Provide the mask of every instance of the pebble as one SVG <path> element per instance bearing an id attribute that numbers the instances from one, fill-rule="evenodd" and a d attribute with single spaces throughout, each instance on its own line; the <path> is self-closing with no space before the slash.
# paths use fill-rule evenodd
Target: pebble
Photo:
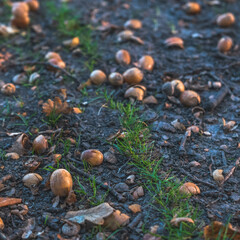
<path id="1" fill-rule="evenodd" d="M 116 184 L 114 188 L 117 192 L 121 193 L 129 191 L 129 188 L 127 184 L 125 183 L 119 183 L 117 184 Z"/>

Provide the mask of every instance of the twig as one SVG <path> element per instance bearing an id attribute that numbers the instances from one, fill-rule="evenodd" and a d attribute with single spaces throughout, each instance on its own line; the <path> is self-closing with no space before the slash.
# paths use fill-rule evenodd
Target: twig
<path id="1" fill-rule="evenodd" d="M 186 138 L 191 136 L 191 130 L 187 130 L 184 135 L 184 136 L 181 141 L 181 143 L 179 149 L 179 153 L 182 155 L 186 154 L 185 145 L 187 140 L 188 139 Z"/>
<path id="2" fill-rule="evenodd" d="M 6 67 L 10 66 L 27 65 L 42 65 L 51 67 L 56 69 L 60 71 L 69 77 L 78 82 L 79 80 L 71 74 L 68 71 L 57 66 L 47 62 L 31 61 L 27 61 L 25 62 L 11 62 L 7 64 L 6 63 Z"/>
<path id="3" fill-rule="evenodd" d="M 128 226 L 128 227 L 132 229 L 137 226 L 140 221 L 142 218 L 142 213 L 139 213 Z"/>
<path id="4" fill-rule="evenodd" d="M 228 93 L 229 92 L 227 87 L 223 87 L 215 96 L 214 98 L 210 100 L 205 104 L 205 108 L 206 110 L 210 110 L 210 111 L 217 107 L 222 101 Z"/>
<path id="5" fill-rule="evenodd" d="M 107 185 L 104 185 L 101 181 L 94 179 L 95 178 L 91 175 L 79 169 L 78 169 L 71 164 L 69 164 L 70 169 L 71 169 L 77 173 L 81 175 L 96 181 L 96 183 L 104 189 L 109 191 L 112 195 L 118 199 L 118 201 L 123 202 L 125 201 L 125 199 L 122 195 L 117 192 L 111 187 Z"/>
<path id="6" fill-rule="evenodd" d="M 223 181 L 222 183 L 221 181 L 221 185 L 227 181 L 233 174 L 235 170 L 240 164 L 240 158 L 238 158 L 236 162 L 234 167 L 232 168 Z"/>
<path id="7" fill-rule="evenodd" d="M 191 179 L 196 182 L 198 182 L 208 186 L 215 189 L 217 188 L 216 186 L 208 182 L 201 180 L 198 178 L 194 176 L 193 176 L 189 173 L 183 169 L 181 169 L 183 168 L 179 169 L 181 173 L 185 174 L 186 175 Z"/>
<path id="8" fill-rule="evenodd" d="M 227 162 L 225 154 L 225 153 L 222 149 L 222 161 L 224 166 L 227 166 Z"/>
<path id="9" fill-rule="evenodd" d="M 49 130 L 38 132 L 38 134 L 44 134 L 57 133 L 61 131 L 63 129 L 61 128 L 54 130 Z"/>

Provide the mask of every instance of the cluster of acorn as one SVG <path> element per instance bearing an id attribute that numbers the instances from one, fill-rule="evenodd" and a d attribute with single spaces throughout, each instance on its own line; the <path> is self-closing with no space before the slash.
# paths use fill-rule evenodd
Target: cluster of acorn
<path id="1" fill-rule="evenodd" d="M 173 96 L 178 98 L 178 96 L 180 101 L 184 106 L 189 107 L 193 107 L 201 103 L 201 99 L 199 95 L 199 94 L 194 91 L 190 90 L 185 90 L 185 87 L 182 81 L 178 80 L 173 80 L 170 82 L 163 83 L 162 90 L 167 96 Z"/>
<path id="2" fill-rule="evenodd" d="M 146 91 L 146 87 L 138 84 L 143 80 L 144 74 L 139 68 L 148 71 L 152 71 L 154 64 L 154 60 L 151 56 L 147 55 L 140 58 L 136 65 L 138 67 L 134 67 L 127 70 L 122 74 L 118 72 L 112 72 L 108 77 L 108 82 L 114 86 L 121 86 L 124 82 L 132 86 L 126 90 L 125 95 L 126 98 L 133 98 L 142 101 L 144 97 Z M 94 70 L 90 75 L 89 80 L 83 84 L 80 85 L 80 89 L 91 84 L 95 85 L 99 85 L 107 81 L 107 76 L 103 71 L 99 70 Z M 129 65 L 131 61 L 131 56 L 127 50 L 121 49 L 115 54 L 115 58 L 117 63 L 123 65 Z"/>
<path id="3" fill-rule="evenodd" d="M 66 66 L 65 62 L 64 62 L 59 54 L 55 52 L 48 52 L 45 56 L 45 58 L 48 62 L 49 63 L 52 65 L 54 65 L 62 69 L 64 69 Z M 52 69 L 50 65 L 49 67 L 50 71 Z"/>
<path id="4" fill-rule="evenodd" d="M 67 170 L 63 169 L 58 169 L 53 172 L 50 178 L 50 185 L 51 189 L 54 194 L 54 195 L 62 197 L 67 197 L 70 192 L 72 189 L 73 183 L 71 175 Z M 86 161 L 88 163 L 92 166 L 97 166 L 103 163 L 103 155 L 99 150 L 93 149 L 89 149 L 84 151 L 83 151 L 81 155 L 81 159 L 82 161 Z M 33 151 L 37 154 L 39 155 L 45 153 L 48 147 L 48 144 L 47 139 L 42 135 L 40 135 L 34 139 L 33 144 Z M 30 188 L 39 184 L 43 179 L 39 174 L 35 173 L 28 173 L 22 179 L 25 186 Z M 56 154 L 56 160 L 59 161 L 62 155 Z"/>
<path id="5" fill-rule="evenodd" d="M 217 25 L 223 28 L 229 27 L 233 25 L 235 22 L 235 16 L 231 13 L 226 13 L 219 15 L 216 20 Z M 231 37 L 225 36 L 220 39 L 217 45 L 218 50 L 221 52 L 225 52 L 229 51 L 232 47 L 233 43 L 233 41 Z M 196 14 L 200 13 L 201 9 L 201 7 L 199 3 L 193 2 L 187 2 L 183 7 L 183 8 L 187 14 Z"/>
<path id="6" fill-rule="evenodd" d="M 29 14 L 29 10 L 31 11 L 35 11 L 39 9 L 39 4 L 38 0 L 25 0 L 25 2 L 16 2 L 12 3 L 12 11 L 11 24 L 16 27 L 19 28 L 25 28 L 29 25 L 30 21 Z"/>

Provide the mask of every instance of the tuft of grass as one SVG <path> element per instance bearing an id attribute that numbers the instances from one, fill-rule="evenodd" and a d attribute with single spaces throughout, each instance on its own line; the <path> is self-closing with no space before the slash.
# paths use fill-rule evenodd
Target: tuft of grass
<path id="1" fill-rule="evenodd" d="M 188 239 L 192 237 L 200 236 L 199 230 L 195 224 L 180 223 L 180 227 L 175 227 L 170 224 L 171 219 L 174 217 L 191 217 L 194 221 L 198 219 L 200 211 L 191 204 L 189 200 L 190 196 L 185 196 L 179 193 L 179 187 L 181 184 L 171 173 L 171 171 L 165 172 L 162 169 L 162 158 L 159 156 L 155 156 L 154 151 L 154 141 L 152 141 L 149 127 L 143 122 L 142 122 L 138 116 L 139 109 L 137 108 L 136 104 L 126 103 L 127 104 L 115 102 L 110 93 L 108 96 L 107 92 L 103 92 L 103 96 L 111 108 L 119 110 L 121 115 L 120 122 L 126 133 L 124 139 L 116 139 L 114 146 L 121 153 L 125 155 L 130 159 L 129 163 L 137 168 L 139 178 L 141 179 L 143 187 L 146 189 L 151 197 L 151 201 L 149 203 L 149 209 L 159 212 L 159 222 L 163 222 L 165 226 L 164 228 L 167 233 L 160 236 L 163 239 Z"/>
<path id="2" fill-rule="evenodd" d="M 5 157 L 6 153 L 3 149 L 0 149 L 0 158 L 2 161 L 6 160 L 6 155 Z"/>

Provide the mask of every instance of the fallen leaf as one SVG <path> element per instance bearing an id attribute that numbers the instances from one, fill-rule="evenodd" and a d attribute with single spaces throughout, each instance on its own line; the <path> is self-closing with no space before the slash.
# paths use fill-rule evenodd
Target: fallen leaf
<path id="1" fill-rule="evenodd" d="M 22 239 L 29 239 L 33 232 L 33 228 L 34 229 L 36 224 L 35 222 L 35 218 L 31 218 L 27 220 L 27 225 L 24 229 L 24 231 L 22 235 Z"/>
<path id="2" fill-rule="evenodd" d="M 179 226 L 181 222 L 190 223 L 194 224 L 194 222 L 191 218 L 185 217 L 181 217 L 177 218 L 175 217 L 170 221 L 171 225 L 178 227 L 179 227 Z"/>
<path id="3" fill-rule="evenodd" d="M 133 195 L 134 199 L 138 199 L 139 197 L 144 196 L 144 191 L 142 185 L 141 187 L 137 187 L 137 188 L 133 193 Z"/>
<path id="4" fill-rule="evenodd" d="M 228 237 L 230 239 L 235 240 L 239 240 L 240 238 L 240 231 L 234 228 L 230 223 L 226 225 L 223 224 L 223 223 L 216 221 L 214 221 L 209 225 L 204 228 L 204 236 L 205 240 L 226 239 L 224 238 Z"/>
<path id="5" fill-rule="evenodd" d="M 134 213 L 142 212 L 141 211 L 141 205 L 137 204 L 131 204 L 133 205 L 129 205 L 129 209 Z"/>
<path id="6" fill-rule="evenodd" d="M 111 230 L 111 231 L 115 231 L 117 229 L 122 226 L 124 226 L 129 223 L 129 221 L 130 217 L 127 215 L 123 213 L 122 213 L 118 210 L 117 210 L 113 212 L 110 216 L 106 218 L 104 222 L 104 226 Z"/>
<path id="7" fill-rule="evenodd" d="M 82 110 L 81 109 L 77 107 L 73 107 L 73 112 L 76 114 L 81 114 L 82 112 Z"/>
<path id="8" fill-rule="evenodd" d="M 71 190 L 68 195 L 66 199 L 67 204 L 71 205 L 77 201 L 76 195 L 73 190 Z"/>
<path id="9" fill-rule="evenodd" d="M 104 224 L 104 219 L 112 214 L 114 209 L 107 203 L 103 203 L 95 207 L 89 209 L 76 211 L 71 211 L 67 212 L 66 216 L 64 217 L 70 221 L 80 224 L 82 224 L 86 221 L 93 223 L 93 224 L 102 225 Z"/>
<path id="10" fill-rule="evenodd" d="M 143 236 L 143 240 L 161 240 L 161 237 L 159 237 L 152 235 L 149 233 L 148 233 Z"/>
<path id="11" fill-rule="evenodd" d="M 5 157 L 10 158 L 14 160 L 20 159 L 19 158 L 19 154 L 18 154 L 14 152 L 10 153 L 7 153 L 5 156 Z"/>
<path id="12" fill-rule="evenodd" d="M 13 34 L 17 33 L 18 31 L 17 29 L 10 26 L 5 26 L 7 25 L 0 24 L 0 35 L 2 35 L 6 37 Z"/>
<path id="13" fill-rule="evenodd" d="M 4 207 L 6 206 L 18 204 L 22 202 L 22 199 L 18 198 L 12 198 L 4 197 L 0 197 L 0 207 Z"/>
<path id="14" fill-rule="evenodd" d="M 42 107 L 43 111 L 46 115 L 47 116 L 51 115 L 51 113 L 59 114 L 64 113 L 62 114 L 67 114 L 71 113 L 72 109 L 72 108 L 69 107 L 67 102 L 62 102 L 60 98 L 56 96 L 53 102 L 51 99 L 46 100 L 48 101 L 44 103 Z"/>

